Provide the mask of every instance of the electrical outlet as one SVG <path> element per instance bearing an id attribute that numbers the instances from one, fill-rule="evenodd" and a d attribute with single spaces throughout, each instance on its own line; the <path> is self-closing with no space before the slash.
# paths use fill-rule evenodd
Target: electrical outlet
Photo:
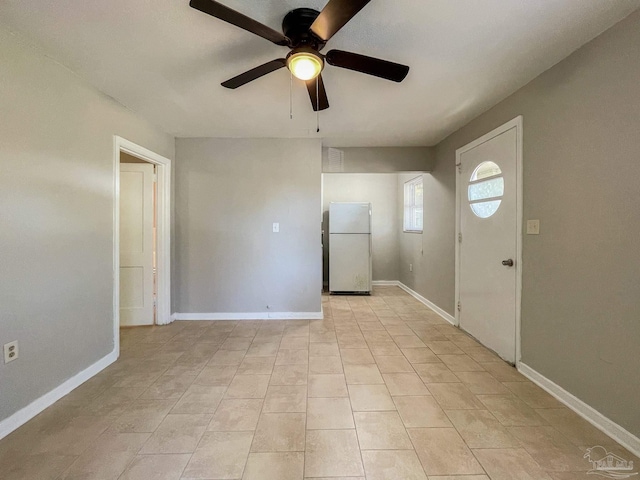
<path id="1" fill-rule="evenodd" d="M 411 264 L 409 264 L 409 271 L 412 272 L 413 270 L 413 265 Z"/>
<path id="2" fill-rule="evenodd" d="M 6 364 L 17 359 L 19 355 L 18 340 L 11 342 L 4 345 L 4 363 Z"/>

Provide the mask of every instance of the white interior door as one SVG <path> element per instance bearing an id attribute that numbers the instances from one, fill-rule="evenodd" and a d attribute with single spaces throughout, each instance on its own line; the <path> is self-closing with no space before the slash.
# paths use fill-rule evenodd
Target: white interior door
<path id="1" fill-rule="evenodd" d="M 153 194 L 154 166 L 148 163 L 120 164 L 120 326 L 150 325 L 154 324 L 154 284 L 153 261 L 154 246 L 153 233 Z"/>
<path id="2" fill-rule="evenodd" d="M 507 361 L 514 363 L 516 359 L 517 279 L 517 225 L 518 221 L 517 190 L 518 128 L 515 126 L 484 140 L 459 155 L 459 175 L 460 237 L 458 291 L 460 327 L 472 335 Z"/>

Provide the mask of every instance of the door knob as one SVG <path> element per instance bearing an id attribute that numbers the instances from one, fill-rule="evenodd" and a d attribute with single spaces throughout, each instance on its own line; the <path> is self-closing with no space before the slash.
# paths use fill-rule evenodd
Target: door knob
<path id="1" fill-rule="evenodd" d="M 502 260 L 502 265 L 511 267 L 514 266 L 514 261 L 512 259 Z"/>

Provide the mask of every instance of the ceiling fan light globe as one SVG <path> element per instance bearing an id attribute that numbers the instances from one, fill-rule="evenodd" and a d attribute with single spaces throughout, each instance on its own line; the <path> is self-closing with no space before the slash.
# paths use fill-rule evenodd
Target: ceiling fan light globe
<path id="1" fill-rule="evenodd" d="M 302 52 L 300 53 L 296 53 L 290 56 L 287 60 L 287 65 L 292 74 L 297 78 L 301 80 L 306 81 L 316 78 L 321 72 L 323 68 L 323 63 L 321 59 L 312 53 Z"/>

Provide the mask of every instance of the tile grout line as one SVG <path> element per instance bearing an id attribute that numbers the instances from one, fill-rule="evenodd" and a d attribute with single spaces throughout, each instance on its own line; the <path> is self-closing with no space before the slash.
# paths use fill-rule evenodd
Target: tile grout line
<path id="1" fill-rule="evenodd" d="M 195 453 L 200 445 L 208 430 L 208 427 L 213 420 L 215 413 L 219 407 L 221 402 L 225 395 L 228 388 L 227 386 L 224 393 L 209 422 L 205 428 L 198 441 L 195 447 L 191 453 L 189 459 L 186 463 L 181 473 L 180 479 L 182 478 L 184 473 L 191 462 Z M 231 330 L 227 335 L 214 354 L 221 350 L 220 346 L 221 347 L 228 338 L 230 338 Z M 208 360 L 204 367 L 199 371 L 198 376 L 202 371 L 209 364 Z M 185 396 L 188 389 L 186 389 L 181 398 Z"/>
<path id="2" fill-rule="evenodd" d="M 347 389 L 348 396 L 350 404 L 355 433 L 359 451 L 363 474 L 364 474 L 366 479 L 366 469 L 360 440 L 360 436 L 358 432 L 357 424 L 355 420 L 355 413 L 353 409 L 353 406 L 351 402 L 351 393 L 348 388 L 346 377 L 345 374 L 345 385 Z M 362 331 L 356 319 L 356 323 L 362 336 Z M 342 360 L 342 350 L 338 346 L 341 358 Z M 343 364 L 343 372 L 344 370 L 344 362 Z"/>
<path id="3" fill-rule="evenodd" d="M 267 384 L 267 389 L 265 392 L 265 396 L 262 400 L 262 404 L 260 413 L 254 429 L 253 428 L 252 438 L 242 470 L 240 474 L 241 479 L 245 474 L 248 462 L 252 452 L 252 448 L 259 421 L 263 411 L 267 393 L 271 378 L 271 373 L 269 376 L 269 381 Z M 234 378 L 239 375 L 238 371 L 245 358 L 247 358 L 247 354 L 251 347 L 257 335 L 257 331 L 256 334 L 252 338 L 251 343 L 241 361 L 231 381 L 232 383 Z M 258 326 L 258 333 L 260 329 Z M 274 365 L 276 360 L 274 358 Z M 273 372 L 273 365 L 271 370 Z"/>

